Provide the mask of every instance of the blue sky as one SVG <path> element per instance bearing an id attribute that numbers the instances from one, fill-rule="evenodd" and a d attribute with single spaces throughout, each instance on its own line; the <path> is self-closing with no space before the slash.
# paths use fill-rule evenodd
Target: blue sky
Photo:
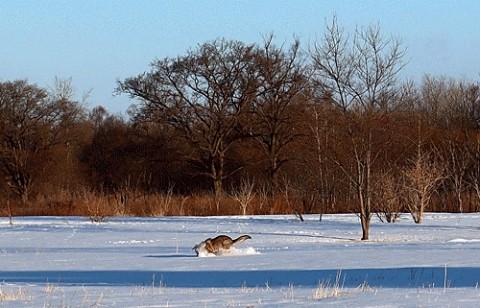
<path id="1" fill-rule="evenodd" d="M 53 85 L 55 77 L 72 79 L 80 99 L 83 92 L 91 90 L 88 107 L 103 105 L 111 112 L 124 114 L 132 102 L 125 96 L 111 97 L 117 80 L 137 75 L 149 69 L 149 64 L 156 58 L 175 57 L 204 42 L 218 38 L 234 39 L 249 43 L 260 42 L 265 34 L 274 33 L 277 43 L 291 41 L 294 36 L 299 37 L 304 47 L 317 38 L 321 38 L 324 32 L 325 20 L 329 21 L 335 13 L 340 25 L 348 30 L 378 22 L 384 35 L 392 35 L 403 39 L 409 62 L 401 75 L 418 80 L 425 74 L 480 80 L 480 1 L 472 0 L 455 1 L 437 0 L 428 1 L 416 0 L 380 1 L 302 0 L 203 1 L 199 0 L 143 1 L 102 0 L 94 1 L 42 1 L 0 0 L 0 80 L 26 79 L 44 88 Z"/>

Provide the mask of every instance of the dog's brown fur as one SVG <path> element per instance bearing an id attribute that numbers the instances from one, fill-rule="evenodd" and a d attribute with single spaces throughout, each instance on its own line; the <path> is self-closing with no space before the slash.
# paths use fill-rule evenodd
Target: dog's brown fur
<path id="1" fill-rule="evenodd" d="M 226 235 L 220 235 L 212 239 L 213 238 L 209 238 L 197 245 L 193 248 L 196 252 L 198 256 L 199 250 L 204 244 L 205 248 L 208 252 L 216 255 L 223 251 L 229 250 L 235 243 L 240 243 L 246 240 L 252 238 L 248 235 L 243 235 L 235 239 L 233 239 Z"/>

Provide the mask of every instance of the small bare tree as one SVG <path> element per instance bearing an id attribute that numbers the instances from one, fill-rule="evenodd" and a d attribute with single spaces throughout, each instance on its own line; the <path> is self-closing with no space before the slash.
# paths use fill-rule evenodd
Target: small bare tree
<path id="1" fill-rule="evenodd" d="M 95 192 L 84 189 L 79 194 L 80 199 L 83 203 L 87 214 L 89 219 L 93 223 L 99 223 L 107 221 L 109 217 L 113 216 L 113 212 L 109 202 L 105 202 L 105 195 L 100 194 L 96 194 Z"/>
<path id="2" fill-rule="evenodd" d="M 262 212 L 265 206 L 271 210 L 272 209 L 273 201 L 271 197 L 270 199 L 270 191 L 271 191 L 266 184 L 263 184 L 256 192 L 256 193 L 259 199 L 259 210 Z"/>
<path id="3" fill-rule="evenodd" d="M 295 190 L 292 186 L 289 181 L 285 180 L 284 182 L 283 193 L 285 200 L 288 205 L 289 209 L 293 209 L 294 213 L 295 211 L 295 216 L 297 216 L 302 222 L 304 221 L 303 214 L 299 211 L 297 206 L 299 197 L 298 196 L 298 191 Z"/>
<path id="4" fill-rule="evenodd" d="M 400 218 L 401 214 L 401 201 L 400 186 L 397 179 L 390 174 L 386 174 L 383 178 L 379 183 L 381 183 L 380 187 L 376 188 L 377 193 L 375 199 L 378 208 L 377 211 L 377 217 L 383 222 L 394 223 Z"/>
<path id="5" fill-rule="evenodd" d="M 254 197 L 254 182 L 247 179 L 244 179 L 238 187 L 232 189 L 231 197 L 240 204 L 241 211 L 244 216 L 247 214 L 247 208 L 249 204 L 250 204 Z"/>
<path id="6" fill-rule="evenodd" d="M 404 181 L 404 186 L 408 202 L 408 207 L 415 223 L 421 223 L 423 218 L 423 214 L 429 203 L 432 196 L 435 192 L 438 186 L 445 177 L 444 174 L 444 169 L 441 164 L 433 159 L 433 154 L 426 152 L 422 152 L 419 145 L 416 157 L 410 161 L 403 171 Z"/>
<path id="7" fill-rule="evenodd" d="M 0 208 L 5 215 L 9 217 L 9 224 L 12 225 L 13 225 L 13 213 L 12 209 L 10 205 L 10 199 L 3 199 L 3 197 L 1 201 L 0 199 Z"/>
<path id="8" fill-rule="evenodd" d="M 301 181 L 302 180 L 297 178 L 292 181 L 284 180 L 283 188 L 283 192 L 284 198 L 290 210 L 294 211 L 295 215 L 301 220 L 299 221 L 304 221 L 303 214 L 311 214 L 318 211 L 319 195 L 317 190 L 309 188 L 309 184 Z"/>
<path id="9" fill-rule="evenodd" d="M 469 187 L 472 189 L 475 197 L 473 203 L 474 207 L 473 211 L 479 211 L 480 209 L 480 165 L 477 163 L 471 170 L 468 174 L 467 179 Z"/>
<path id="10" fill-rule="evenodd" d="M 171 206 L 173 202 L 173 185 L 169 185 L 167 189 L 163 192 L 162 192 L 147 196 L 148 195 L 144 194 L 145 209 L 148 215 L 154 217 L 159 217 L 167 215 L 169 213 Z"/>
<path id="11" fill-rule="evenodd" d="M 463 194 L 467 191 L 468 187 L 468 181 L 466 178 L 467 171 L 471 168 L 470 160 L 468 155 L 468 151 L 469 150 L 465 151 L 465 146 L 458 141 L 450 140 L 445 140 L 446 156 L 447 165 L 446 163 L 446 169 L 448 180 L 453 190 L 455 197 L 458 211 L 461 213 L 464 211 L 464 205 Z"/>

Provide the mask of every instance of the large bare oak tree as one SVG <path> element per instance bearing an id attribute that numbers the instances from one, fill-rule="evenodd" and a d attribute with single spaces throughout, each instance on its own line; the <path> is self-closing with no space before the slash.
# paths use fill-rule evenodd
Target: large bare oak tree
<path id="1" fill-rule="evenodd" d="M 248 130 L 245 126 L 248 122 L 246 116 L 258 88 L 257 79 L 253 65 L 254 47 L 237 41 L 217 40 L 204 44 L 182 56 L 174 59 L 170 58 L 154 61 L 151 65 L 151 71 L 118 83 L 118 90 L 140 100 L 140 106 L 136 110 L 135 121 L 153 121 L 171 126 L 188 145 L 190 152 L 184 154 L 192 164 L 199 166 L 203 173 L 211 178 L 218 210 L 219 200 L 223 192 L 222 182 L 236 170 L 228 172 L 225 167 L 228 151 L 234 143 L 245 136 Z"/>

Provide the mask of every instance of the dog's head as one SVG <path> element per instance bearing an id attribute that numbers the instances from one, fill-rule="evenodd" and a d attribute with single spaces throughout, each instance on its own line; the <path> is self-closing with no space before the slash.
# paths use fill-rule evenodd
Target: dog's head
<path id="1" fill-rule="evenodd" d="M 195 251 L 197 256 L 199 256 L 199 254 L 205 251 L 206 251 L 205 246 L 205 242 L 203 242 L 205 241 L 201 242 L 193 247 L 193 248 L 191 249 Z"/>
<path id="2" fill-rule="evenodd" d="M 208 245 L 210 244 L 211 247 L 211 243 L 210 239 L 208 239 L 206 240 L 201 242 L 193 247 L 192 250 L 196 251 L 197 257 L 206 257 L 215 256 L 215 253 L 212 252 Z"/>
<path id="3" fill-rule="evenodd" d="M 203 257 L 208 256 L 214 255 L 211 250 L 211 245 L 212 247 L 211 240 L 212 239 L 208 239 L 206 240 L 201 242 L 193 247 L 193 250 L 196 252 L 197 256 Z"/>

